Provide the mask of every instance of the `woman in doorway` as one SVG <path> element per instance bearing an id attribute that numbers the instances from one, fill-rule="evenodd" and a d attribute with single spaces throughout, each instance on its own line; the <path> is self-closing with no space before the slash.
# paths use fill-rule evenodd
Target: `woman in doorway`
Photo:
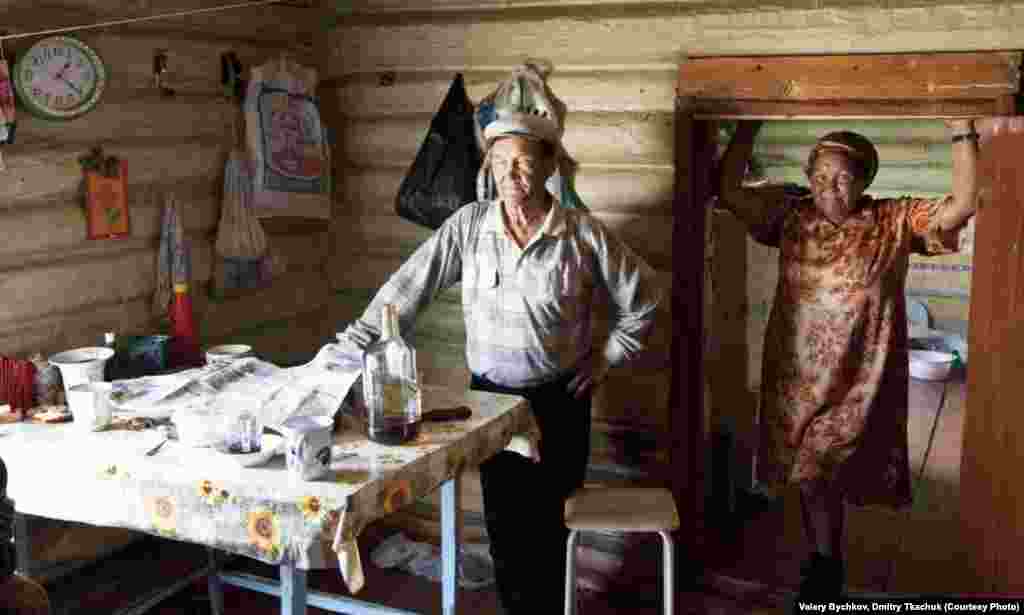
<path id="1" fill-rule="evenodd" d="M 911 490 L 907 443 L 908 383 L 908 337 L 904 294 L 910 253 L 940 255 L 957 250 L 959 232 L 977 209 L 976 167 L 978 135 L 971 120 L 950 121 L 953 163 L 952 194 L 943 198 L 874 198 L 863 193 L 877 174 L 878 152 L 868 139 L 850 131 L 824 135 L 810 152 L 805 171 L 811 192 L 797 197 L 781 186 L 747 187 L 742 182 L 760 122 L 740 122 L 721 163 L 720 202 L 744 223 L 755 241 L 779 248 L 779 280 L 766 333 L 762 373 L 758 480 L 771 485 L 796 484 L 800 489 L 805 532 L 814 551 L 804 567 L 799 597 L 810 599 L 837 598 L 845 582 L 842 549 L 845 503 L 898 507 L 910 504 Z"/>

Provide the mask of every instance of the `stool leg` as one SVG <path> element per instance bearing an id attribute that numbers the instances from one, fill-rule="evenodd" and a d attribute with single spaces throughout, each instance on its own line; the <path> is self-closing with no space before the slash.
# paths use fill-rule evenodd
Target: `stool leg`
<path id="1" fill-rule="evenodd" d="M 575 615 L 576 599 L 576 572 L 575 553 L 578 540 L 578 530 L 572 529 L 569 533 L 567 541 L 565 594 L 564 611 L 564 615 Z"/>
<path id="2" fill-rule="evenodd" d="M 673 615 L 674 611 L 674 583 L 675 579 L 674 564 L 674 544 L 670 533 L 666 531 L 659 531 L 663 544 L 663 589 L 664 615 Z"/>

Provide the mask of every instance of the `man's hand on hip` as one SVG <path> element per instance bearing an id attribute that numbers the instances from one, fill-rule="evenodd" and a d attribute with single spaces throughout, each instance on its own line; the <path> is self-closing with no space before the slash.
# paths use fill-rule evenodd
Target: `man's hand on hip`
<path id="1" fill-rule="evenodd" d="M 581 399 L 585 396 L 592 394 L 595 389 L 601 385 L 607 376 L 609 367 L 600 352 L 591 351 L 578 366 L 576 375 L 569 383 L 567 388 L 573 395 L 575 399 Z"/>

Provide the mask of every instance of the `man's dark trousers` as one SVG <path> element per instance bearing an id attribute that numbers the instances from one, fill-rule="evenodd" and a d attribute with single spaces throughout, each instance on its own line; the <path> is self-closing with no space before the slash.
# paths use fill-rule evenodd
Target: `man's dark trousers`
<path id="1" fill-rule="evenodd" d="M 582 486 L 589 457 L 591 424 L 591 397 L 589 393 L 581 400 L 575 400 L 567 388 L 573 373 L 546 384 L 525 388 L 503 387 L 474 374 L 471 389 L 516 395 L 527 398 L 541 433 L 540 462 L 536 463 L 514 452 L 502 451 L 480 465 L 486 526 L 495 567 L 497 589 L 503 608 L 508 615 L 539 615 L 561 612 L 564 602 L 566 540 L 569 532 L 564 524 L 564 502 L 574 489 Z"/>

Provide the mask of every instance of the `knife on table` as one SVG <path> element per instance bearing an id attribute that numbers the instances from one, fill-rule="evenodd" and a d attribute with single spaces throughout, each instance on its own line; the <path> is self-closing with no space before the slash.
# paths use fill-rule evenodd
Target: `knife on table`
<path id="1" fill-rule="evenodd" d="M 423 413 L 421 417 L 422 421 L 438 422 L 458 420 L 466 420 L 473 414 L 469 407 L 463 405 L 449 408 L 438 408 L 429 410 Z"/>

